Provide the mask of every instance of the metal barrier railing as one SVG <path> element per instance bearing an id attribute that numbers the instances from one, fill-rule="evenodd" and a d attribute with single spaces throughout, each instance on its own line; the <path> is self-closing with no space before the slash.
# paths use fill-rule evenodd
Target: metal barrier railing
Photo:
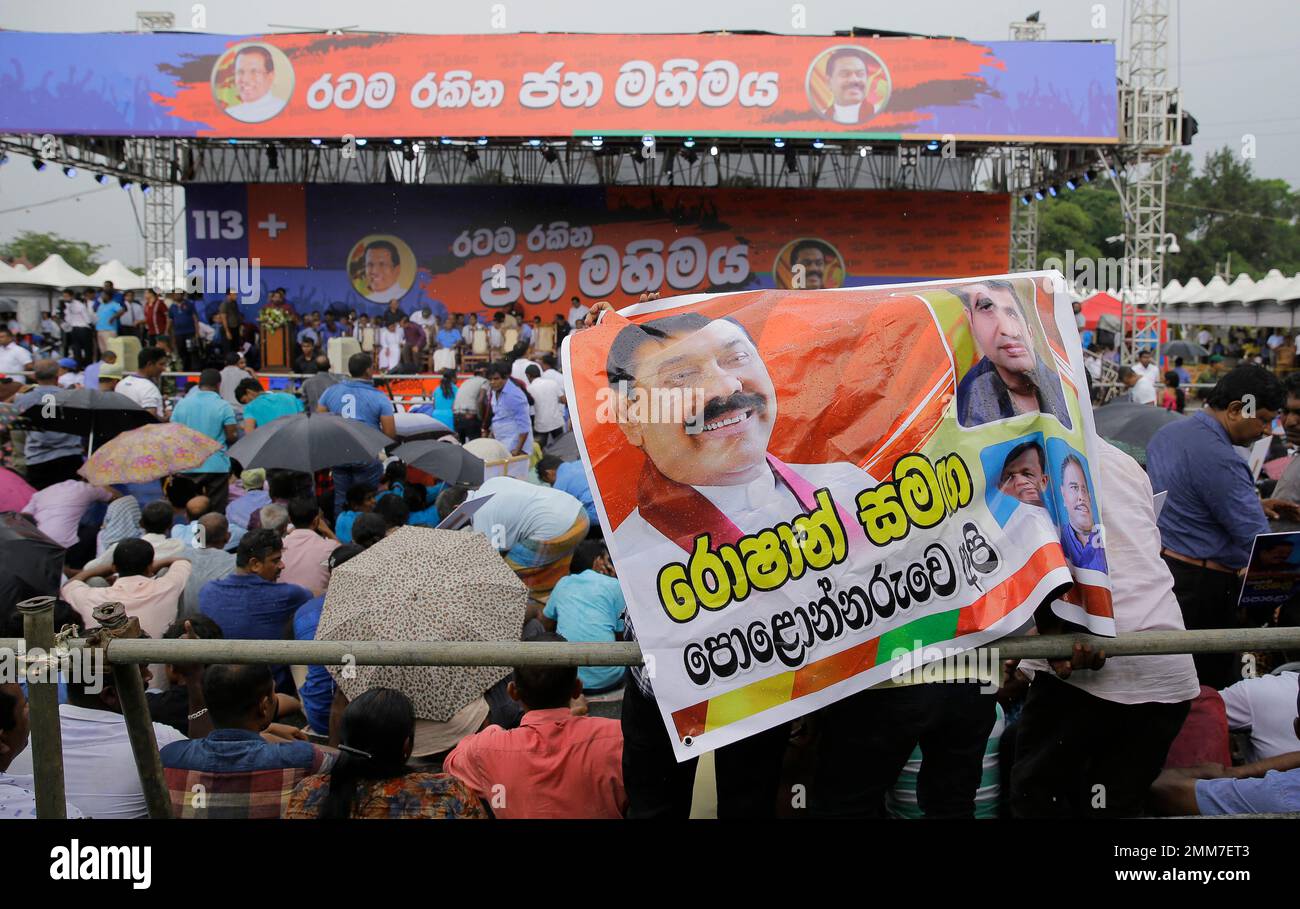
<path id="1" fill-rule="evenodd" d="M 321 665 L 492 666 L 546 665 L 563 666 L 631 666 L 645 663 L 637 643 L 470 642 L 167 640 L 111 637 L 64 640 L 68 649 L 98 647 L 114 669 L 114 679 L 151 817 L 169 817 L 171 812 L 139 666 L 152 663 L 227 663 Z M 1078 642 L 1105 651 L 1108 657 L 1164 654 L 1300 649 L 1300 628 L 1248 628 L 1192 631 L 1145 631 L 1109 638 L 1080 634 L 1005 638 L 973 652 L 987 652 L 992 666 L 1001 660 L 1069 658 Z M 38 818 L 65 818 L 65 804 L 61 733 L 57 699 L 57 675 L 48 674 L 42 679 L 29 680 L 32 749 Z M 48 654 L 56 648 L 52 597 L 38 597 L 18 604 L 24 620 L 24 639 L 0 638 L 0 651 L 28 654 L 28 645 Z M 95 610 L 95 619 L 112 632 L 127 625 L 119 604 L 108 604 Z"/>

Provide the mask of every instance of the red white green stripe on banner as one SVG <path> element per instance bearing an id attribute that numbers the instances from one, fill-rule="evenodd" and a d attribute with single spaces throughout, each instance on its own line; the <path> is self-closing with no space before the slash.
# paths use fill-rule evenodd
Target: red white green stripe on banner
<path id="1" fill-rule="evenodd" d="M 1036 550 L 1016 573 L 991 589 L 968 606 L 918 618 L 898 628 L 797 669 L 769 677 L 674 712 L 673 721 L 679 738 L 697 737 L 844 681 L 864 671 L 889 662 L 897 650 L 915 650 L 918 640 L 923 647 L 954 641 L 964 635 L 988 628 L 1025 602 L 1043 577 L 1054 570 L 1068 567 L 1060 547 L 1048 544 Z"/>

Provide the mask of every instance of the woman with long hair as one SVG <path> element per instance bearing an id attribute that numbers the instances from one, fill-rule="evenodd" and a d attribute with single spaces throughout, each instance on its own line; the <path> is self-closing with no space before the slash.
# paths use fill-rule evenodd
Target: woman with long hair
<path id="1" fill-rule="evenodd" d="M 416 718 L 411 700 L 399 690 L 374 687 L 350 702 L 342 714 L 339 755 L 328 773 L 309 775 L 292 792 L 284 817 L 291 819 L 401 818 L 410 819 L 480 819 L 489 817 L 479 798 L 457 779 L 447 774 L 413 770 L 406 765 L 414 745 Z"/>

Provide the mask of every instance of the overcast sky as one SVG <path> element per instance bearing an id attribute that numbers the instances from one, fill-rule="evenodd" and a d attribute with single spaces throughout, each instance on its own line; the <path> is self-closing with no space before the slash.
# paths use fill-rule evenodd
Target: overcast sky
<path id="1" fill-rule="evenodd" d="M 1039 9 L 1050 39 L 1120 39 L 1126 32 L 1127 4 L 1121 0 L 1092 3 L 1085 0 L 910 0 L 904 4 L 837 0 L 804 0 L 807 30 L 792 29 L 792 3 L 757 0 L 628 0 L 606 3 L 529 0 L 441 0 L 423 5 L 404 0 L 313 0 L 309 3 L 274 0 L 207 0 L 207 31 L 236 34 L 354 26 L 364 30 L 422 33 L 492 33 L 493 6 L 504 6 L 507 32 L 669 33 L 729 29 L 795 34 L 825 34 L 852 26 L 989 40 L 1007 40 L 1009 23 Z M 1197 117 L 1201 129 L 1192 150 L 1199 164 L 1206 151 L 1226 144 L 1240 150 L 1245 133 L 1256 137 L 1255 173 L 1300 185 L 1300 106 L 1295 99 L 1295 86 L 1300 84 L 1300 55 L 1294 51 L 1294 37 L 1300 29 L 1300 5 L 1291 0 L 1171 0 L 1171 67 L 1182 90 L 1184 107 Z M 38 173 L 16 155 L 0 169 L 0 242 L 23 230 L 53 231 L 71 238 L 106 245 L 106 253 L 138 268 L 143 263 L 139 192 L 99 186 L 87 173 L 69 179 L 54 167 Z M 136 9 L 172 10 L 180 28 L 191 22 L 192 0 L 95 0 L 42 0 L 30 3 L 8 2 L 0 13 L 0 28 L 33 31 L 134 31 Z M 1102 9 L 1106 27 L 1094 28 L 1093 19 Z"/>

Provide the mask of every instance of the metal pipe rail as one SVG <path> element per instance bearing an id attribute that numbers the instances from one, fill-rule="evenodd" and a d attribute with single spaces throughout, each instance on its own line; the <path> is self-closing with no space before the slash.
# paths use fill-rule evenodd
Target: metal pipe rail
<path id="1" fill-rule="evenodd" d="M 108 642 L 105 657 L 111 663 L 256 663 L 310 665 L 504 666 L 526 665 L 631 666 L 645 662 L 637 643 L 464 642 L 183 640 L 119 639 Z M 1142 655 L 1300 649 L 1300 628 L 1245 628 L 1212 630 L 1135 632 L 1112 638 L 1081 634 L 1005 638 L 977 650 L 993 651 L 998 659 L 1053 659 L 1069 657 L 1076 642 L 1104 651 L 1108 657 Z M 2 638 L 0 650 L 22 651 L 23 639 Z M 70 647 L 84 646 L 83 639 L 68 640 Z"/>

